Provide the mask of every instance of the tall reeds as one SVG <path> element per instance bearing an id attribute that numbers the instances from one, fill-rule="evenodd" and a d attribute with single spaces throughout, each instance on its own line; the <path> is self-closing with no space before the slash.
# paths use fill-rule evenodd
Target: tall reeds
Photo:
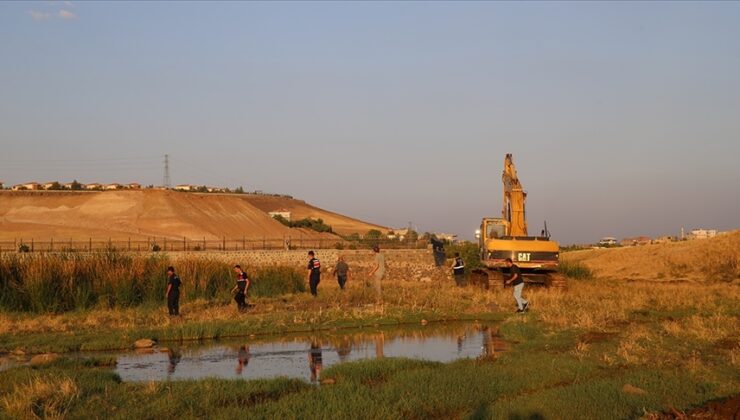
<path id="1" fill-rule="evenodd" d="M 62 312 L 97 307 L 130 307 L 146 304 L 163 302 L 167 282 L 165 269 L 174 263 L 165 255 L 142 256 L 111 251 L 104 251 L 91 254 L 68 253 L 48 254 L 3 254 L 0 258 L 0 310 L 39 312 Z M 215 259 L 193 257 L 177 260 L 176 268 L 183 283 L 182 294 L 188 299 L 224 300 L 230 297 L 230 290 L 234 284 L 232 269 L 230 265 Z M 299 271 L 291 267 L 268 267 L 249 270 L 254 284 L 249 294 L 256 297 L 277 295 L 304 291 L 303 277 Z"/>

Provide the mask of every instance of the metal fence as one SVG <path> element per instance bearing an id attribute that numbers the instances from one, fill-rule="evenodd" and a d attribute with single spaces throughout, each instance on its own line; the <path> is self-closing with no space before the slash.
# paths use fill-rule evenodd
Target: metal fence
<path id="1" fill-rule="evenodd" d="M 411 249 L 426 248 L 426 241 L 404 241 L 380 239 L 363 239 L 323 238 L 319 239 L 299 237 L 292 237 L 280 238 L 242 238 L 200 239 L 186 238 L 178 239 L 159 237 L 128 239 L 113 239 L 89 238 L 85 240 L 79 240 L 54 238 L 41 240 L 37 239 L 19 239 L 0 241 L 0 253 L 5 252 L 86 252 L 112 250 L 135 252 L 168 251 L 224 251 L 310 249 L 369 249 L 377 245 L 382 248 L 401 249 Z"/>

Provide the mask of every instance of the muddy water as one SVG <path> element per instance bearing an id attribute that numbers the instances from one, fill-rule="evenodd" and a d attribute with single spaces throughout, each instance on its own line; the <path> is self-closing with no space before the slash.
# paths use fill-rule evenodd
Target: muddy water
<path id="1" fill-rule="evenodd" d="M 364 330 L 359 332 L 307 335 L 294 335 L 265 339 L 243 339 L 235 341 L 154 349 L 144 353 L 131 352 L 118 354 L 116 371 L 124 381 L 154 381 L 208 378 L 249 379 L 273 378 L 281 376 L 306 379 L 312 382 L 320 382 L 322 369 L 342 362 L 387 357 L 401 357 L 446 362 L 464 358 L 491 357 L 509 346 L 498 337 L 494 326 L 455 323 L 412 328 Z"/>

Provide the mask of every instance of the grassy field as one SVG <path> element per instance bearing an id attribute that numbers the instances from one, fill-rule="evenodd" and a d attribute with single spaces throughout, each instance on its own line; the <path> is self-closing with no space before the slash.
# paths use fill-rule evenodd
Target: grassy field
<path id="1" fill-rule="evenodd" d="M 525 288 L 533 309 L 526 315 L 515 315 L 510 290 L 488 291 L 436 283 L 402 282 L 387 286 L 382 302 L 357 280 L 343 293 L 331 279 L 322 283 L 317 300 L 300 293 L 255 298 L 253 311 L 239 316 L 227 297 L 186 299 L 181 320 L 170 321 L 163 306 L 145 302 L 135 307 L 96 307 L 51 314 L 6 311 L 0 315 L 0 352 L 20 348 L 28 352 L 127 347 L 137 338 L 174 339 L 221 337 L 228 335 L 261 334 L 448 319 L 499 319 L 501 336 L 515 343 L 512 350 L 492 359 L 463 360 L 447 364 L 391 358 L 335 365 L 323 371 L 324 384 L 316 387 L 300 380 L 235 381 L 215 380 L 150 383 L 122 383 L 114 373 L 111 360 L 75 360 L 62 358 L 48 365 L 16 367 L 3 372 L 0 384 L 0 417 L 99 418 L 155 418 L 165 416 L 239 418 L 534 418 L 561 419 L 584 418 L 653 418 L 660 412 L 677 413 L 740 393 L 740 287 L 722 280 L 679 283 L 593 279 L 574 263 L 570 268 L 576 277 L 564 292 Z"/>

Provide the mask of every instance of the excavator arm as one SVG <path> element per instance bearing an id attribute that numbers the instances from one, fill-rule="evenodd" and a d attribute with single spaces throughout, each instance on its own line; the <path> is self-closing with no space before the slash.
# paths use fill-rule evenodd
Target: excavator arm
<path id="1" fill-rule="evenodd" d="M 516 170 L 511 153 L 505 155 L 504 168 L 502 175 L 503 189 L 503 201 L 502 218 L 509 222 L 510 230 L 509 235 L 514 237 L 521 236 L 528 236 L 525 209 L 526 194 L 518 178 Z"/>

